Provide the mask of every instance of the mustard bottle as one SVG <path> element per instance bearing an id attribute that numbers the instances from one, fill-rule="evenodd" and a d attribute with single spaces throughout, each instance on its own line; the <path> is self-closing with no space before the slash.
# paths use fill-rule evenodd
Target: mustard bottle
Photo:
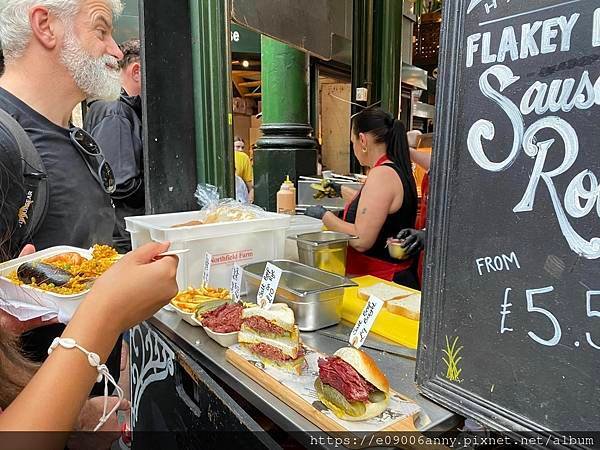
<path id="1" fill-rule="evenodd" d="M 296 189 L 293 183 L 290 179 L 288 174 L 286 178 L 277 194 L 277 213 L 295 215 L 296 207 Z"/>

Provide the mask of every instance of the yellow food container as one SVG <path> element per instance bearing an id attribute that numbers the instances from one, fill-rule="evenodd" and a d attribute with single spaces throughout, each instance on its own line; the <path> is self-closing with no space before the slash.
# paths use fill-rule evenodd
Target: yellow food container
<path id="1" fill-rule="evenodd" d="M 416 349 L 418 343 L 419 321 L 412 320 L 400 315 L 390 313 L 384 306 L 381 310 L 371 329 L 372 332 L 411 349 Z M 391 286 L 398 286 L 400 285 L 371 276 L 362 277 L 352 279 L 357 283 L 358 287 L 345 289 L 342 313 L 342 318 L 354 324 L 357 320 L 367 302 L 358 296 L 358 289 L 365 288 L 380 283 L 388 284 Z M 418 294 L 419 291 L 402 286 L 402 288 Z"/>

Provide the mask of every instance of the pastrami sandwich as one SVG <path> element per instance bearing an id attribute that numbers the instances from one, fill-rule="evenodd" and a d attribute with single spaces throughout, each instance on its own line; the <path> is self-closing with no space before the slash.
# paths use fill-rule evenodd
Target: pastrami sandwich
<path id="1" fill-rule="evenodd" d="M 319 400 L 339 418 L 349 421 L 360 421 L 379 416 L 386 408 L 389 402 L 389 384 L 387 379 L 370 356 L 353 347 L 346 347 L 338 350 L 330 357 L 318 361 L 319 375 L 315 382 L 315 386 Z"/>
<path id="2" fill-rule="evenodd" d="M 299 331 L 296 325 L 293 312 L 286 304 L 273 304 L 269 310 L 256 306 L 244 309 L 242 313 L 242 323 L 238 338 L 239 343 L 261 359 L 263 363 L 271 365 L 299 374 L 305 364 L 304 353 L 299 338 Z"/>

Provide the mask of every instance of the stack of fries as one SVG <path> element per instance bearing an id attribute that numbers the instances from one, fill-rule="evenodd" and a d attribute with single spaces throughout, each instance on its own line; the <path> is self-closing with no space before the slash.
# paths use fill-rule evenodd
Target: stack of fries
<path id="1" fill-rule="evenodd" d="M 180 310 L 189 313 L 194 313 L 203 303 L 217 299 L 224 300 L 230 300 L 231 296 L 229 290 L 224 288 L 213 288 L 209 287 L 193 288 L 191 287 L 186 290 L 179 293 L 176 297 L 171 300 L 171 304 Z"/>

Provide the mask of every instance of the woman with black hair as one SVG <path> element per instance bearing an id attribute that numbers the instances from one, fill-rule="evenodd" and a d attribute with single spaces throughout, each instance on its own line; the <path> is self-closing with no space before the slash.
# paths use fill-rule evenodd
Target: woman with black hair
<path id="1" fill-rule="evenodd" d="M 355 155 L 363 167 L 371 167 L 367 181 L 363 187 L 347 205 L 341 218 L 319 206 L 309 207 L 306 214 L 323 220 L 324 225 L 330 230 L 357 236 L 357 240 L 351 240 L 347 258 L 347 274 L 351 276 L 371 275 L 419 289 L 419 285 L 413 259 L 401 262 L 390 257 L 386 247 L 388 238 L 393 238 L 404 228 L 414 228 L 417 209 L 417 191 L 412 169 L 405 127 L 390 114 L 378 108 L 367 108 L 352 118 L 351 139 Z"/>

